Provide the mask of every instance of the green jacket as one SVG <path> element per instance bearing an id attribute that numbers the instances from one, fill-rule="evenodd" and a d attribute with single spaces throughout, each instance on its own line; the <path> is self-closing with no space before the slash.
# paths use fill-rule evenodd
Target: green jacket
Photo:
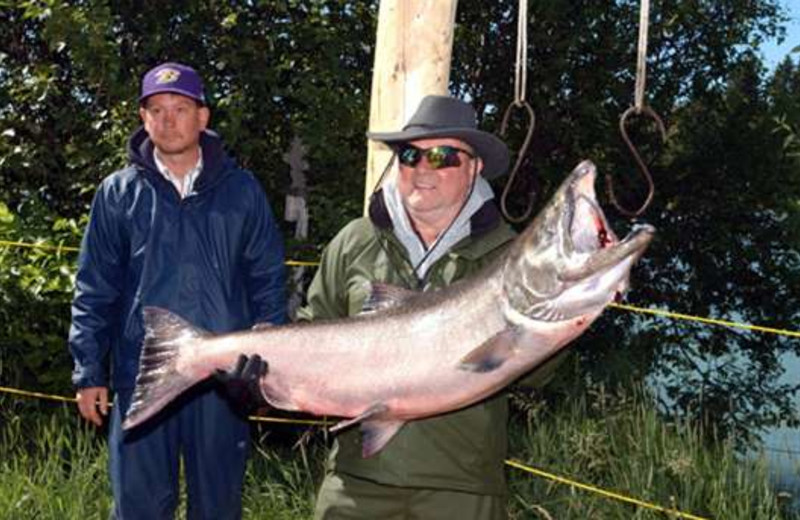
<path id="1" fill-rule="evenodd" d="M 407 423 L 382 451 L 367 459 L 362 458 L 360 430 L 355 426 L 338 435 L 328 463 L 329 469 L 389 485 L 462 491 L 498 495 L 505 494 L 504 461 L 506 457 L 508 408 L 506 394 L 502 394 L 464 409 L 434 417 Z M 391 221 L 372 205 L 370 218 L 361 218 L 353 221 L 340 231 L 323 253 L 320 266 L 309 288 L 306 307 L 299 310 L 300 319 L 329 319 L 358 315 L 367 296 L 367 282 L 376 281 L 416 289 L 417 282 L 404 248 L 391 232 Z M 502 219 L 493 203 L 489 203 L 472 218 L 472 236 L 463 239 L 430 268 L 423 283 L 426 290 L 444 287 L 458 280 L 472 275 L 500 254 L 516 234 Z"/>

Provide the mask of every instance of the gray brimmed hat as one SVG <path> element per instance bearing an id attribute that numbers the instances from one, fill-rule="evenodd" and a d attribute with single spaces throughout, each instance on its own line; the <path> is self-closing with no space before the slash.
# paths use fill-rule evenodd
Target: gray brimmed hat
<path id="1" fill-rule="evenodd" d="M 477 129 L 477 119 L 475 111 L 469 104 L 457 99 L 447 96 L 429 95 L 422 99 L 416 111 L 400 132 L 368 132 L 367 137 L 373 140 L 383 142 L 390 146 L 415 140 L 438 137 L 459 139 L 470 145 L 483 162 L 484 166 L 482 174 L 486 179 L 492 179 L 505 173 L 509 165 L 509 152 L 505 143 L 492 134 Z"/>

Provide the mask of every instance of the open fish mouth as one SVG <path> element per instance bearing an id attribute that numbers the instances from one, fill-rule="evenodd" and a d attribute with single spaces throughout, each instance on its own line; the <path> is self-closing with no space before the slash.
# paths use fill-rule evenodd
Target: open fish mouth
<path id="1" fill-rule="evenodd" d="M 631 264 L 644 252 L 654 233 L 654 227 L 647 225 L 636 226 L 624 239 L 620 240 L 609 224 L 607 219 L 596 198 L 595 184 L 597 173 L 595 165 L 589 160 L 580 163 L 574 172 L 575 177 L 570 187 L 571 211 L 565 212 L 565 217 L 568 221 L 566 228 L 568 266 L 561 274 L 560 278 L 566 282 L 574 282 L 590 277 L 595 273 L 607 270 L 619 264 Z M 628 262 L 625 257 L 631 257 Z"/>
<path id="2" fill-rule="evenodd" d="M 559 246 L 557 256 L 561 258 L 554 272 L 557 282 L 551 286 L 557 289 L 545 298 L 540 298 L 529 307 L 527 315 L 535 319 L 550 321 L 562 320 L 597 313 L 609 303 L 621 301 L 629 286 L 629 273 L 632 266 L 643 253 L 654 235 L 654 227 L 647 225 L 636 226 L 625 238 L 620 239 L 611 227 L 596 198 L 595 185 L 597 174 L 595 165 L 587 160 L 580 163 L 573 171 L 563 196 L 564 206 L 559 223 L 555 225 Z"/>
<path id="3" fill-rule="evenodd" d="M 574 251 L 580 254 L 590 254 L 596 251 L 619 243 L 619 239 L 610 226 L 602 209 L 597 201 L 595 187 L 597 173 L 595 165 L 587 160 L 580 163 L 575 170 L 576 177 L 572 185 L 572 211 L 568 214 L 571 219 L 569 227 L 569 235 L 572 239 Z"/>
<path id="4" fill-rule="evenodd" d="M 624 239 L 618 239 L 596 198 L 595 185 L 598 170 L 590 160 L 584 160 L 574 169 L 553 197 L 551 203 L 541 211 L 531 227 L 524 234 L 517 253 L 509 255 L 509 267 L 514 273 L 504 284 L 510 306 L 525 317 L 542 322 L 552 322 L 597 315 L 611 301 L 618 301 L 627 290 L 630 269 L 647 247 L 654 234 L 655 229 L 647 225 L 635 227 Z"/>

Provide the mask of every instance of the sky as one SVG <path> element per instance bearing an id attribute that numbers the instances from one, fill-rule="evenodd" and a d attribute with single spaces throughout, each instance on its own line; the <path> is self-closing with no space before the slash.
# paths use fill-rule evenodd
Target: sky
<path id="1" fill-rule="evenodd" d="M 783 43 L 779 45 L 776 41 L 770 41 L 765 43 L 761 48 L 765 58 L 765 65 L 771 70 L 788 55 L 793 48 L 800 46 L 800 0 L 783 0 L 783 3 L 787 8 L 789 15 L 792 19 L 786 24 L 786 37 Z M 795 53 L 791 55 L 796 63 L 800 57 L 800 53 Z"/>

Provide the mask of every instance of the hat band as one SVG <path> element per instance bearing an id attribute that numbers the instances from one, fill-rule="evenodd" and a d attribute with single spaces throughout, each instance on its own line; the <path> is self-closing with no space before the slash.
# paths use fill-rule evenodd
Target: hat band
<path id="1" fill-rule="evenodd" d="M 414 125 L 409 125 L 403 128 L 403 131 L 427 131 L 436 132 L 445 130 L 448 131 L 462 131 L 464 130 L 473 131 L 477 129 L 473 126 L 468 126 L 458 125 L 458 126 L 443 124 L 445 125 L 422 125 L 416 124 Z"/>

